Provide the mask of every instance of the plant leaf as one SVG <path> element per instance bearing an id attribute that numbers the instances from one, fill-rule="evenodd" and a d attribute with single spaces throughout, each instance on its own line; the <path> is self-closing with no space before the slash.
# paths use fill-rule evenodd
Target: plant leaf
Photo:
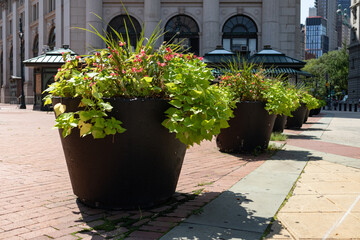
<path id="1" fill-rule="evenodd" d="M 65 112 L 66 110 L 66 105 L 64 105 L 61 103 L 57 103 L 54 107 L 54 111 L 56 116 L 58 116 Z"/>

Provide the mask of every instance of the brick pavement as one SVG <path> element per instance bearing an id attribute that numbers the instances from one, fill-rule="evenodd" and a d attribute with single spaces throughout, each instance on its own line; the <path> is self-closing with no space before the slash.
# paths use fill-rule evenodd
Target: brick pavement
<path id="1" fill-rule="evenodd" d="M 173 198 L 166 203 L 152 209 L 142 209 L 130 211 L 108 211 L 90 208 L 77 201 L 72 191 L 57 130 L 51 130 L 54 120 L 53 113 L 39 112 L 28 110 L 15 109 L 15 106 L 2 104 L 0 110 L 0 239 L 137 239 L 157 239 L 188 216 L 201 211 L 201 207 L 216 197 L 263 163 L 266 156 L 255 157 L 224 154 L 216 150 L 215 142 L 205 142 L 200 146 L 196 146 L 188 150 L 185 158 L 176 193 Z"/>

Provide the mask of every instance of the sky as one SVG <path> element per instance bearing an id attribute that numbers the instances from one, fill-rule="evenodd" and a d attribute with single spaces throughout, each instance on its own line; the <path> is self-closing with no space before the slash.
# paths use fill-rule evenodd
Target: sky
<path id="1" fill-rule="evenodd" d="M 309 13 L 309 7 L 314 7 L 314 0 L 301 0 L 301 23 L 305 25 L 306 17 L 308 17 Z"/>

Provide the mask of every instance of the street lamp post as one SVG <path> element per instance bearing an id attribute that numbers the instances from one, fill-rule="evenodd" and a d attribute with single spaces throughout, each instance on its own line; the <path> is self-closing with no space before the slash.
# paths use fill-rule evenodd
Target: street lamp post
<path id="1" fill-rule="evenodd" d="M 337 15 L 342 16 L 344 16 L 344 21 L 343 19 L 341 20 L 342 24 L 349 28 L 350 30 L 351 26 L 349 23 L 349 16 L 347 12 L 347 11 L 346 7 L 343 11 L 342 9 L 342 5 L 340 3 L 338 6 Z"/>
<path id="2" fill-rule="evenodd" d="M 24 90 L 24 72 L 23 55 L 23 41 L 24 35 L 22 27 L 22 20 L 20 17 L 19 25 L 19 29 L 20 47 L 20 51 L 21 69 L 21 95 L 20 104 L 19 108 L 22 109 L 26 109 L 25 99 Z"/>

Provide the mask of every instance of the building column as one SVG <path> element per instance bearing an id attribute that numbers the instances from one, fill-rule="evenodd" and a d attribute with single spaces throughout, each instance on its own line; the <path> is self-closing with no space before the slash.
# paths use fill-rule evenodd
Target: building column
<path id="1" fill-rule="evenodd" d="M 271 47 L 275 50 L 279 50 L 280 46 L 279 45 L 280 41 L 279 36 L 280 38 L 280 25 L 279 20 L 280 10 L 279 1 L 275 0 L 263 0 L 262 3 L 262 44 L 265 45 L 271 45 Z M 259 50 L 263 48 L 263 46 L 259 46 Z"/>
<path id="2" fill-rule="evenodd" d="M 202 38 L 202 42 L 203 46 L 200 48 L 204 51 L 203 52 L 199 54 L 202 55 L 215 49 L 217 45 L 220 45 L 221 43 L 220 37 L 221 39 L 220 33 L 219 14 L 220 8 L 219 4 L 219 0 L 205 0 L 207 1 L 203 1 L 203 21 Z"/>
<path id="3" fill-rule="evenodd" d="M 17 7 L 18 1 L 13 1 L 11 6 L 8 7 L 12 7 L 12 26 L 10 26 L 12 29 L 12 36 L 13 56 L 13 71 L 12 75 L 20 77 L 20 69 L 21 71 L 20 64 L 20 49 L 19 30 L 19 15 L 17 11 Z"/>
<path id="4" fill-rule="evenodd" d="M 8 70 L 7 72 L 8 64 L 8 52 L 7 39 L 6 41 L 7 35 L 7 24 L 6 11 L 6 7 L 5 2 L 2 7 L 2 18 L 3 22 L 2 29 L 2 39 L 3 40 L 2 49 L 3 57 L 2 61 L 3 66 L 2 81 L 2 86 L 0 86 L 1 90 L 1 102 L 3 103 L 7 103 L 8 101 L 7 97 L 9 96 L 8 75 Z"/>
<path id="5" fill-rule="evenodd" d="M 152 34 L 158 24 L 159 24 L 161 16 L 161 1 L 159 0 L 147 0 L 145 1 L 144 2 L 144 17 L 145 29 L 144 36 L 145 38 L 149 38 Z"/>
<path id="6" fill-rule="evenodd" d="M 64 34 L 63 40 L 63 44 L 68 45 L 69 45 L 71 49 L 70 42 L 70 11 L 71 13 L 70 4 L 70 0 L 64 0 L 63 11 L 63 20 L 64 18 L 63 27 L 63 36 Z"/>
<path id="7" fill-rule="evenodd" d="M 39 44 L 39 55 L 43 54 L 43 51 L 45 51 L 44 46 L 48 44 L 48 37 L 46 31 L 46 26 L 44 17 L 45 13 L 45 1 L 39 1 L 39 13 L 38 26 Z"/>
<path id="8" fill-rule="evenodd" d="M 102 33 L 103 25 L 103 21 L 96 16 L 97 15 L 102 18 L 103 2 L 102 0 L 87 0 L 86 3 L 86 24 L 85 28 L 90 29 L 91 29 L 90 25 L 94 27 L 96 29 L 101 33 Z M 103 40 L 99 37 L 92 33 L 88 32 L 86 32 L 86 47 L 89 52 L 93 50 L 94 49 L 99 49 L 103 47 Z"/>
<path id="9" fill-rule="evenodd" d="M 56 43 L 55 47 L 57 48 L 61 48 L 63 44 L 63 25 L 62 6 L 62 0 L 57 0 L 55 4 L 55 17 L 56 39 Z"/>
<path id="10" fill-rule="evenodd" d="M 32 48 L 31 44 L 32 40 L 30 37 L 31 36 L 30 23 L 30 17 L 31 5 L 30 0 L 25 0 L 24 3 L 24 17 L 23 21 L 24 27 L 23 29 L 24 33 L 24 60 L 25 60 L 29 59 L 32 55 L 31 54 Z M 33 101 L 33 93 L 34 95 L 33 86 L 33 82 L 30 80 L 33 80 L 32 74 L 33 72 L 30 68 L 26 67 L 24 67 L 24 87 L 25 97 L 26 103 L 32 103 Z"/>

